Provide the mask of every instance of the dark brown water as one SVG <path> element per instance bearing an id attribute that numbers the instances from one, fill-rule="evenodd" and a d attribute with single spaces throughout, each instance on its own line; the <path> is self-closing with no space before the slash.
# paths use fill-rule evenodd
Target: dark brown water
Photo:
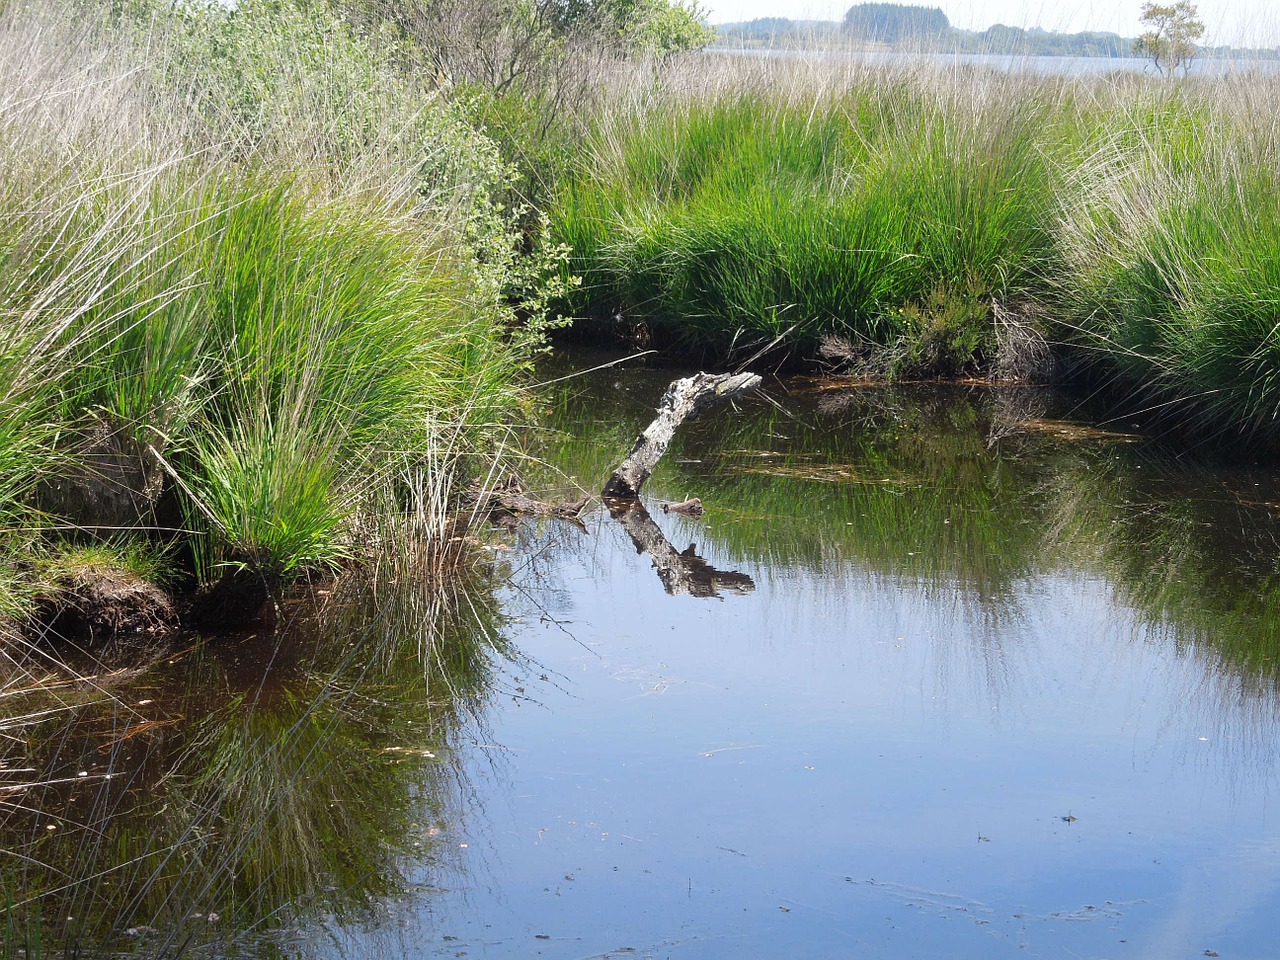
<path id="1" fill-rule="evenodd" d="M 1174 460 L 1120 425 L 1080 422 L 1063 401 L 1035 392 L 947 388 L 818 390 L 790 383 L 689 426 L 646 489 L 647 519 L 589 512 L 582 527 L 555 520 L 524 525 L 494 576 L 442 601 L 440 585 L 383 591 L 287 641 L 253 637 L 196 653 L 139 680 L 128 704 L 75 705 L 30 727 L 9 765 L 64 773 L 69 783 L 11 795 L 6 846 L 14 856 L 7 894 L 41 915 L 49 939 L 71 931 L 135 951 L 294 957 L 1063 958 L 1274 957 L 1280 928 L 1280 633 L 1276 568 L 1280 483 L 1275 469 Z M 617 368 L 545 389 L 544 467 L 526 467 L 529 484 L 551 498 L 598 488 L 650 413 L 673 372 Z M 661 512 L 659 503 L 695 495 L 708 507 L 698 521 Z M 129 711 L 173 725 L 104 739 L 102 724 L 129 732 Z M 114 771 L 127 787 L 76 783 Z M 270 683 L 263 684 L 262 649 L 277 651 Z"/>

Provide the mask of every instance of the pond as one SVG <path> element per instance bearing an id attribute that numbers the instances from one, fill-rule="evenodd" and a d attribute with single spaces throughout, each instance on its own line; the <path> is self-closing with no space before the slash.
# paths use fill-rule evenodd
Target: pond
<path id="1" fill-rule="evenodd" d="M 754 396 L 685 426 L 645 490 L 646 513 L 617 517 L 597 506 L 582 521 L 527 520 L 495 554 L 497 570 L 453 591 L 449 578 L 391 576 L 276 633 L 204 645 L 98 699 L 80 691 L 22 736 L 4 771 L 39 770 L 44 787 L 14 793 L 3 846 L 26 860 L 4 875 L 9 901 L 37 917 L 45 938 L 149 955 L 560 958 L 1272 957 L 1280 923 L 1280 580 L 1276 577 L 1280 476 L 1275 468 L 1171 456 L 1129 423 L 1092 421 L 1065 398 L 1030 388 L 880 387 L 773 381 Z M 599 489 L 678 372 L 624 364 L 543 388 L 535 461 L 520 468 L 530 492 L 555 501 Z M 662 503 L 701 497 L 702 518 L 663 513 Z"/>

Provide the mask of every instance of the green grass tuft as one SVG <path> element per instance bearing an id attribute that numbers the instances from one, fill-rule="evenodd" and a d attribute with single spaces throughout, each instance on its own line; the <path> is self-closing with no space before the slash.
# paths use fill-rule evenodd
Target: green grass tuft
<path id="1" fill-rule="evenodd" d="M 771 339 L 785 332 L 792 351 L 810 354 L 825 335 L 845 336 L 885 346 L 916 333 L 901 311 L 930 311 L 940 295 L 965 295 L 968 310 L 1019 295 L 1053 254 L 1050 222 L 1053 169 L 1043 141 L 1049 115 L 1038 101 L 1001 101 L 999 93 L 929 85 L 918 78 L 861 74 L 830 88 L 736 85 L 713 93 L 676 87 L 597 121 L 584 162 L 566 184 L 552 213 L 556 235 L 576 251 L 572 266 L 586 278 L 575 307 L 588 317 L 636 316 L 680 344 L 718 352 Z"/>
<path id="2" fill-rule="evenodd" d="M 513 173 L 457 108 L 397 73 L 391 61 L 321 4 L 243 2 L 233 10 L 156 7 L 142 26 L 126 17 L 109 30 L 81 28 L 55 8 L 23 7 L 0 22 L 0 226 L 0 528 L 153 525 L 165 490 L 180 503 L 193 544 L 201 578 L 216 579 L 224 563 L 288 575 L 342 561 L 371 509 L 390 509 L 384 486 L 403 490 L 406 463 L 431 461 L 433 470 L 462 471 L 470 453 L 490 447 L 520 394 L 515 385 L 547 323 L 537 289 L 548 260 L 528 250 L 526 213 L 502 207 Z M 120 462 L 130 463 L 147 488 L 133 491 L 136 515 L 105 520 L 82 507 L 132 474 Z M 47 495 L 69 483 L 85 488 L 77 498 Z M 440 434 L 457 455 L 442 463 Z M 516 302 L 531 320 L 522 330 L 516 322 Z M 281 67 L 267 76 L 259 68 L 268 58 Z"/>

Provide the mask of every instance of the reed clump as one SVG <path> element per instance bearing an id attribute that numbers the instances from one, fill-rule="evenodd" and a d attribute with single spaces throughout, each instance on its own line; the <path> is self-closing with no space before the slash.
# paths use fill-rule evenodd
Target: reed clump
<path id="1" fill-rule="evenodd" d="M 865 69 L 843 72 L 795 63 L 779 70 L 726 62 L 709 83 L 678 75 L 658 88 L 628 91 L 620 107 L 596 118 L 592 147 L 578 177 L 567 181 L 552 221 L 575 252 L 573 268 L 585 277 L 580 309 L 591 316 L 636 316 L 670 340 L 721 354 L 784 336 L 791 353 L 812 355 L 824 338 L 839 337 L 870 348 L 892 373 L 963 372 L 993 349 L 991 303 L 1022 297 L 1033 287 L 1036 271 L 1053 258 L 1054 154 L 1043 148 L 1054 102 L 1016 96 L 1012 77 Z"/>
<path id="2" fill-rule="evenodd" d="M 633 74 L 615 81 L 615 96 L 588 119 L 587 145 L 550 207 L 555 235 L 575 250 L 569 267 L 585 279 L 571 303 L 584 330 L 642 336 L 726 363 L 776 340 L 776 353 L 796 361 L 833 353 L 867 373 L 907 378 L 976 374 L 1015 375 L 1028 365 L 1006 355 L 1019 344 L 1036 346 L 1035 372 L 1089 376 L 1132 405 L 1174 403 L 1182 424 L 1273 443 L 1280 395 L 1276 294 L 1278 144 L 1270 123 L 1280 82 L 1260 72 L 1171 81 L 1135 75 L 1048 76 L 965 65 L 756 62 L 728 58 L 684 72 L 674 67 L 656 83 Z"/>
<path id="3" fill-rule="evenodd" d="M 425 463 L 448 474 L 480 470 L 518 397 L 516 381 L 540 343 L 547 316 L 539 284 L 551 265 L 502 201 L 514 172 L 454 106 L 398 73 L 389 59 L 322 4 L 249 2 L 230 8 L 138 4 L 141 12 L 89 30 L 67 7 L 14 4 L 0 18 L 0 521 L 4 605 L 22 607 L 23 554 L 51 550 L 69 530 L 77 539 L 130 530 L 139 537 L 181 538 L 199 583 L 245 568 L 277 579 L 339 564 L 352 555 L 371 510 L 403 509 L 392 495 Z"/>
<path id="4" fill-rule="evenodd" d="M 1066 340 L 1079 348 L 1092 373 L 1144 396 L 1151 405 L 1173 404 L 1192 427 L 1233 432 L 1274 445 L 1280 401 L 1279 287 L 1280 223 L 1276 217 L 1280 196 L 1280 143 L 1267 118 L 1280 91 L 1276 78 L 1257 76 L 1170 90 L 1121 110 L 1091 153 L 1075 167 L 1059 226 L 1067 266 L 1060 287 Z"/>

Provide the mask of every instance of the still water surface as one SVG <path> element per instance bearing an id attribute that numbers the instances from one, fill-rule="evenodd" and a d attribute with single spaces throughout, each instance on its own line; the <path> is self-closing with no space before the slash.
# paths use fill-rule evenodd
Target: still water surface
<path id="1" fill-rule="evenodd" d="M 617 518 L 598 506 L 582 522 L 527 521 L 499 556 L 499 575 L 449 599 L 437 582 L 388 575 L 371 595 L 273 647 L 254 634 L 201 648 L 140 679 L 105 715 L 76 705 L 18 761 L 70 783 L 27 795 L 4 823 L 6 848 L 26 858 L 6 887 L 47 906 L 44 930 L 152 955 L 299 957 L 680 958 L 1275 958 L 1280 931 L 1280 582 L 1276 575 L 1280 484 L 1276 469 L 1173 459 L 1120 423 L 1090 423 L 1062 400 L 1033 390 L 831 387 L 777 383 L 686 428 L 645 490 L 648 514 Z M 547 423 L 533 444 L 548 466 L 523 468 L 530 491 L 555 500 L 598 489 L 652 412 L 673 371 L 618 367 L 544 389 Z M 698 520 L 662 513 L 660 503 L 698 495 L 708 508 Z"/>
<path id="2" fill-rule="evenodd" d="M 1041 957 L 1275 957 L 1280 924 L 1280 727 L 1275 676 L 1275 472 L 1177 464 L 1112 425 L 1099 431 L 1053 420 L 1055 402 L 1036 393 L 953 389 L 793 391 L 777 389 L 689 428 L 646 490 L 651 515 L 671 543 L 730 575 L 716 597 L 672 595 L 619 521 L 600 508 L 578 529 L 561 521 L 525 528 L 510 563 L 516 577 L 505 601 L 521 613 L 511 641 L 531 661 L 487 711 L 487 738 L 462 749 L 473 801 L 459 825 L 464 869 L 423 905 L 415 921 L 358 935 L 361 951 L 471 957 Z M 670 371 L 610 371 L 551 399 L 561 436 L 547 444 L 552 462 L 593 490 L 650 415 Z M 656 504 L 697 494 L 708 506 L 701 521 L 663 514 Z"/>
<path id="3" fill-rule="evenodd" d="M 1150 60 L 1137 57 L 1068 56 L 1011 54 L 894 52 L 772 48 L 716 48 L 706 51 L 708 55 L 770 60 L 851 63 L 877 67 L 906 67 L 922 64 L 944 69 L 989 68 L 1004 72 L 1073 77 L 1102 77 L 1126 73 L 1159 75 Z M 1186 71 L 1193 76 L 1211 78 L 1257 75 L 1270 75 L 1280 72 L 1280 61 L 1270 57 L 1257 57 L 1244 54 L 1238 57 L 1197 56 Z"/>

